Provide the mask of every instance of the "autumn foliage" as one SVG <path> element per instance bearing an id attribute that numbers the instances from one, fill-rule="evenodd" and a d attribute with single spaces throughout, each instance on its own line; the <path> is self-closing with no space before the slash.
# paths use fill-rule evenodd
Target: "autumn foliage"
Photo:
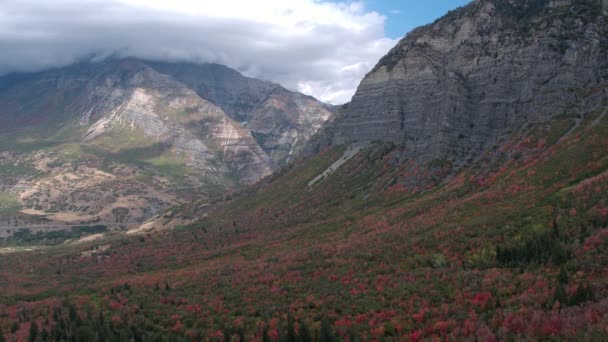
<path id="1" fill-rule="evenodd" d="M 466 169 L 452 170 L 449 161 L 434 161 L 430 164 L 399 160 L 400 147 L 378 143 L 365 149 L 321 183 L 309 188 L 308 182 L 339 158 L 345 147 L 335 147 L 293 165 L 227 201 L 215 203 L 204 217 L 199 214 L 201 202 L 182 207 L 183 216 L 200 217 L 192 225 L 148 234 L 145 238 L 112 235 L 102 242 L 62 246 L 0 256 L 0 330 L 7 341 L 26 341 L 34 329 L 38 339 L 54 340 L 99 338 L 103 340 L 266 341 L 340 340 L 344 341 L 509 340 L 605 340 L 608 333 L 608 150 L 608 126 L 605 121 L 582 134 L 578 131 L 562 141 L 515 134 Z M 551 127 L 540 131 L 549 136 Z"/>

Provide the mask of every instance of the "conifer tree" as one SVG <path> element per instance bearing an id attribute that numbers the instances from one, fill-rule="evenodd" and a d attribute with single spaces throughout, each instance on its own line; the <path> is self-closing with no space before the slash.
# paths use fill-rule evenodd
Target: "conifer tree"
<path id="1" fill-rule="evenodd" d="M 331 325 L 327 319 L 323 319 L 322 323 L 321 324 L 320 341 L 323 342 L 332 342 L 336 340 Z"/>
<path id="2" fill-rule="evenodd" d="M 30 327 L 29 332 L 29 336 L 28 340 L 31 342 L 35 342 L 38 336 L 38 326 L 36 321 L 32 321 Z"/>
<path id="3" fill-rule="evenodd" d="M 562 266 L 560 269 L 560 271 L 558 279 L 561 284 L 567 284 L 568 282 L 568 275 L 564 267 Z"/>
<path id="4" fill-rule="evenodd" d="M 287 334 L 286 338 L 287 342 L 295 342 L 295 337 L 294 324 L 294 320 L 290 313 L 288 316 L 287 329 Z"/>
<path id="5" fill-rule="evenodd" d="M 307 325 L 304 321 L 301 321 L 299 325 L 299 341 L 304 342 L 308 342 L 312 341 L 312 337 L 311 336 L 310 331 Z"/>

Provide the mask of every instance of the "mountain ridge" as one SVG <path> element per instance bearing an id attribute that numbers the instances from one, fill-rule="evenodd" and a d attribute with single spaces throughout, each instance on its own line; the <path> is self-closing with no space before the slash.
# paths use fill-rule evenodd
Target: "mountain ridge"
<path id="1" fill-rule="evenodd" d="M 242 113 L 272 121 L 279 117 L 296 118 L 280 127 L 272 127 L 263 133 L 277 135 L 281 144 L 260 144 L 260 136 L 252 136 L 252 131 L 217 105 L 201 96 L 180 72 L 182 65 L 162 64 L 164 70 L 158 71 L 151 62 L 129 58 L 92 63 L 82 63 L 32 74 L 12 75 L 1 78 L 0 102 L 2 143 L 0 150 L 8 153 L 0 169 L 14 170 L 13 163 L 28 171 L 22 174 L 3 174 L 2 188 L 30 211 L 59 219 L 69 217 L 71 222 L 98 220 L 119 224 L 140 222 L 164 208 L 198 196 L 206 197 L 253 183 L 266 176 L 287 160 L 298 144 L 303 145 L 314 130 L 333 114 L 313 98 L 290 92 L 275 84 L 244 77 L 234 70 L 216 65 L 187 65 L 187 74 L 196 76 L 197 82 L 218 93 L 227 93 L 239 101 L 238 105 L 249 104 Z M 91 195 L 79 195 L 87 188 L 59 180 L 62 176 L 83 182 L 88 176 Z M 298 119 L 306 121 L 306 116 L 319 123 L 316 128 L 296 124 Z M 139 212 L 125 221 L 110 211 Z M 302 100 L 300 107 L 281 109 L 282 104 Z M 133 191 L 139 194 L 129 200 L 135 204 L 126 203 L 120 198 Z M 233 93 L 228 93 L 222 77 L 230 79 Z M 38 219 L 31 215 L 24 215 L 25 223 Z M 125 177 L 129 180 L 119 188 L 110 182 L 120 183 Z M 84 178 L 73 173 L 70 168 L 82 171 Z M 105 182 L 95 182 L 102 174 Z M 168 191 L 166 195 L 158 195 L 156 191 Z M 145 179 L 148 184 L 142 187 L 140 179 Z M 254 94 L 260 99 L 251 103 Z M 165 198 L 157 204 L 155 198 Z M 269 91 L 258 91 L 265 86 Z M 55 192 L 67 194 L 59 197 Z M 243 96 L 247 91 L 253 96 Z M 103 218 L 96 216 L 103 211 Z M 105 196 L 115 197 L 108 201 Z"/>
<path id="2" fill-rule="evenodd" d="M 601 14 L 599 1 L 500 1 L 480 0 L 453 11 L 429 25 L 416 29 L 403 38 L 364 78 L 351 102 L 341 110 L 341 114 L 307 148 L 311 153 L 330 145 L 358 141 L 389 141 L 405 146 L 404 158 L 416 158 L 426 162 L 436 158 L 446 158 L 456 166 L 465 165 L 468 160 L 476 158 L 485 150 L 508 136 L 510 130 L 516 130 L 528 123 L 549 120 L 556 115 L 579 115 L 581 111 L 598 109 L 601 103 L 597 102 L 581 104 L 579 96 L 568 89 L 601 88 L 608 76 L 596 74 L 596 70 L 605 70 L 607 57 L 606 20 Z"/>

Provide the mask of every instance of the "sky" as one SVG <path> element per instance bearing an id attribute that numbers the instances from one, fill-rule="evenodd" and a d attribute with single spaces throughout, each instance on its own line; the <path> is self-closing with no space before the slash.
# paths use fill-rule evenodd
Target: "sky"
<path id="1" fill-rule="evenodd" d="M 408 32 L 417 26 L 429 23 L 452 9 L 466 4 L 468 0 L 354 0 L 104 0 L 0 0 L 0 75 L 12 72 L 27 72 L 68 65 L 86 57 L 96 61 L 110 57 L 132 57 L 155 60 L 220 63 L 236 69 L 247 75 L 279 83 L 290 89 L 300 91 L 332 104 L 349 102 L 363 76 Z"/>
<path id="2" fill-rule="evenodd" d="M 363 2 L 367 8 L 382 14 L 386 17 L 385 32 L 388 37 L 395 38 L 400 38 L 416 27 L 430 23 L 450 10 L 466 5 L 471 0 L 429 0 L 425 1 L 405 0 L 367 0 Z"/>

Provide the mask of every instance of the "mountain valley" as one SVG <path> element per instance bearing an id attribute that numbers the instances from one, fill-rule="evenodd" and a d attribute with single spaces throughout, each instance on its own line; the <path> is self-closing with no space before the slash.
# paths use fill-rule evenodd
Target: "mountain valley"
<path id="1" fill-rule="evenodd" d="M 113 60 L 0 79 L 1 214 L 9 226 L 43 225 L 38 232 L 18 231 L 0 242 L 0 337 L 9 340 L 95 341 L 559 341 L 604 341 L 608 335 L 608 70 L 608 5 L 599 0 L 476 0 L 405 36 L 363 79 L 350 103 L 334 107 L 268 82 L 249 78 L 223 66 L 143 61 L 135 59 Z M 110 221 L 124 232 L 96 227 Z M 56 230 L 72 221 L 71 231 Z"/>

